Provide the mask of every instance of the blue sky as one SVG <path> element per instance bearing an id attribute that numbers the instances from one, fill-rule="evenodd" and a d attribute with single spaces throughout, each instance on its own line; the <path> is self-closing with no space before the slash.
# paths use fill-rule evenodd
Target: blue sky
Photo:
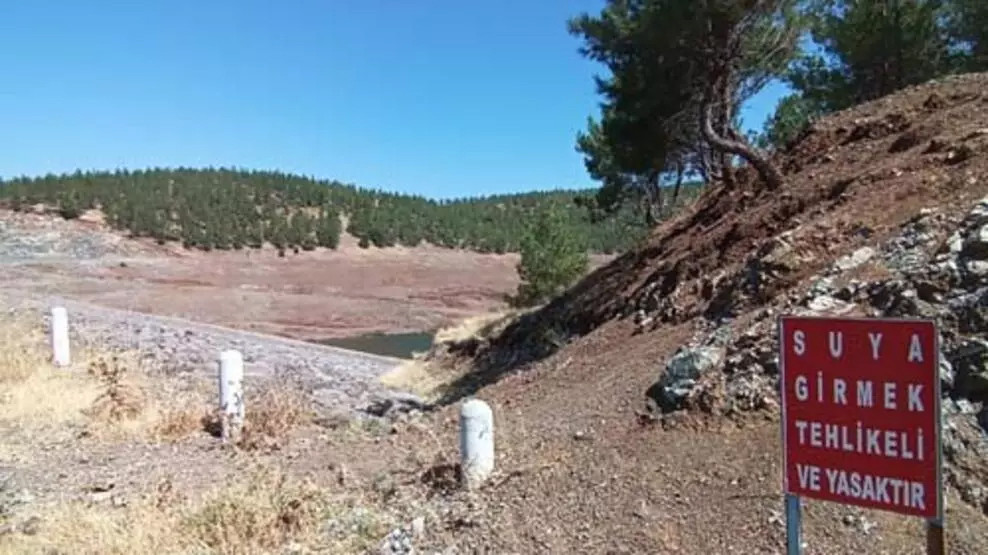
<path id="1" fill-rule="evenodd" d="M 495 2 L 368 0 L 234 0 L 133 2 L 32 0 L 2 4 L 0 19 L 0 178 L 88 169 L 140 168 L 152 166 L 225 166 L 281 170 L 439 198 L 529 190 L 593 186 L 574 147 L 574 136 L 598 105 L 591 76 L 600 69 L 578 55 L 579 41 L 566 32 L 566 19 L 583 11 L 599 11 L 601 0 L 502 0 Z M 744 110 L 745 125 L 759 127 L 781 92 L 773 86 Z"/>

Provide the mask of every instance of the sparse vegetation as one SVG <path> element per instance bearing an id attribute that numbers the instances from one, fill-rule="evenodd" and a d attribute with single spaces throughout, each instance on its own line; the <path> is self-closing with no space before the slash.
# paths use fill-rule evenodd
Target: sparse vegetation
<path id="1" fill-rule="evenodd" d="M 84 373 L 60 370 L 52 366 L 45 350 L 45 336 L 39 328 L 23 318 L 0 320 L 0 383 L 3 387 L 0 396 L 0 422 L 27 435 L 35 434 L 69 425 L 78 425 L 85 422 L 84 411 L 90 408 L 102 392 L 100 384 Z"/>
<path id="2" fill-rule="evenodd" d="M 288 542 L 309 539 L 318 533 L 319 525 L 328 511 L 327 499 L 323 491 L 310 483 L 294 481 L 284 474 L 270 468 L 263 468 L 248 474 L 246 480 L 229 482 L 180 516 L 179 527 L 188 530 L 196 541 L 216 553 L 232 554 L 271 550 L 283 546 Z"/>
<path id="3" fill-rule="evenodd" d="M 0 321 L 0 367 L 3 373 L 0 382 L 5 386 L 0 407 L 0 424 L 12 425 L 27 434 L 69 426 L 82 428 L 84 435 L 112 438 L 140 438 L 154 441 L 180 439 L 202 429 L 203 406 L 201 399 L 191 395 L 170 396 L 167 403 L 159 396 L 152 395 L 154 378 L 142 371 L 136 354 L 128 352 L 112 352 L 89 348 L 77 349 L 73 366 L 68 369 L 55 368 L 50 361 L 46 337 L 40 327 L 22 318 Z"/>
<path id="4" fill-rule="evenodd" d="M 780 100 L 772 117 L 766 122 L 760 142 L 782 148 L 813 119 L 947 74 L 988 69 L 988 34 L 985 30 L 988 19 L 988 4 L 979 0 L 813 0 L 800 3 L 807 27 L 803 46 L 784 70 L 776 75 L 795 89 L 795 93 Z"/>
<path id="5" fill-rule="evenodd" d="M 80 349 L 71 369 L 56 369 L 47 358 L 45 337 L 37 325 L 19 319 L 0 322 L 0 364 L 3 372 L 0 379 L 5 388 L 0 404 L 0 424 L 6 423 L 21 428 L 26 432 L 68 425 L 82 426 L 85 435 L 113 439 L 133 439 L 149 441 L 179 441 L 193 434 L 215 431 L 218 421 L 205 396 L 194 392 L 156 392 L 166 378 L 153 376 L 144 369 L 135 353 Z M 247 450 L 275 449 L 284 444 L 293 429 L 306 423 L 311 415 L 311 405 L 304 392 L 293 382 L 273 381 L 252 391 L 248 404 L 244 428 L 237 447 Z"/>
<path id="6" fill-rule="evenodd" d="M 923 87 L 835 116 L 792 152 L 780 149 L 820 114 L 973 64 L 985 55 L 984 32 L 951 18 L 986 12 L 975 1 L 610 0 L 600 17 L 579 17 L 572 26 L 615 73 L 600 83 L 608 102 L 578 141 L 601 191 L 546 193 L 439 202 L 273 173 L 183 169 L 62 176 L 0 183 L 0 202 L 25 211 L 38 202 L 69 220 L 99 208 L 111 224 L 139 236 L 205 250 L 274 247 L 283 252 L 337 247 L 344 223 L 364 247 L 431 243 L 490 252 L 520 251 L 517 310 L 476 317 L 437 333 L 430 351 L 380 380 L 446 405 L 429 412 L 407 397 L 366 410 L 388 418 L 345 419 L 343 410 L 326 415 L 291 377 L 323 389 L 325 406 L 374 399 L 380 391 L 372 381 L 384 364 L 324 371 L 294 351 L 253 347 L 244 432 L 232 447 L 206 435 L 217 427 L 214 380 L 207 395 L 186 388 L 209 350 L 254 339 L 219 333 L 194 354 L 184 350 L 209 331 L 140 325 L 137 337 L 172 336 L 151 359 L 80 344 L 70 369 L 55 369 L 38 321 L 0 321 L 0 458 L 13 460 L 12 480 L 38 490 L 11 512 L 0 495 L 0 553 L 339 553 L 390 552 L 772 552 L 785 545 L 781 508 L 775 315 L 850 307 L 844 314 L 936 318 L 943 329 L 943 444 L 947 514 L 955 552 L 976 552 L 986 544 L 985 405 L 983 364 L 988 357 L 984 309 L 987 196 L 958 228 L 957 207 L 988 193 L 984 172 L 987 74 Z M 922 523 L 877 511 L 811 501 L 804 520 L 808 542 L 821 553 L 905 552 L 922 544 Z M 456 453 L 456 401 L 479 392 L 496 412 L 497 473 L 481 492 L 462 492 Z M 736 120 L 739 104 L 769 78 L 782 76 L 803 84 L 781 101 L 764 137 L 742 137 Z M 643 399 L 686 349 L 717 351 L 715 359 L 668 389 L 688 390 L 692 402 L 660 415 Z M 690 173 L 721 183 L 690 216 L 656 230 L 641 246 L 557 297 L 586 272 L 588 252 L 625 249 L 699 190 Z M 811 28 L 832 58 L 814 61 L 793 54 L 801 30 Z M 427 299 L 433 307 L 486 289 L 449 286 Z M 155 374 L 148 359 L 192 366 L 190 373 Z M 872 246 L 860 265 L 844 271 L 836 258 Z M 891 127 L 874 134 L 873 121 L 906 120 L 907 132 Z M 777 191 L 756 190 L 742 176 L 756 174 Z M 273 353 L 279 364 L 261 367 L 257 353 Z M 263 289 L 234 291 L 273 302 Z M 756 171 L 734 173 L 740 157 Z M 291 368 L 263 383 L 263 371 Z M 935 122 L 938 136 L 916 138 Z M 967 50 L 953 48 L 962 27 Z M 306 302 L 320 295 L 305 282 Z"/>
<path id="7" fill-rule="evenodd" d="M 175 491 L 171 483 L 166 480 L 152 487 L 138 500 L 125 507 L 109 511 L 78 502 L 61 503 L 48 508 L 34 535 L 10 535 L 0 538 L 0 547 L 11 552 L 46 552 L 118 555 L 136 553 L 202 553 L 229 554 L 278 552 L 289 545 L 327 549 L 331 552 L 361 552 L 377 542 L 386 531 L 389 520 L 372 507 L 354 506 L 344 499 L 336 499 L 310 481 L 293 478 L 269 465 L 256 465 L 252 469 L 196 497 Z M 325 529 L 330 523 L 351 516 L 359 518 L 361 526 L 341 527 L 330 536 Z"/>
<path id="8" fill-rule="evenodd" d="M 343 491 L 334 497 L 326 488 L 292 477 L 272 465 L 257 463 L 248 471 L 204 492 L 176 491 L 169 481 L 149 485 L 141 496 L 111 510 L 84 500 L 65 499 L 45 506 L 43 516 L 32 524 L 33 533 L 0 533 L 0 552 L 65 552 L 93 554 L 166 553 L 216 553 L 220 554 L 273 552 L 287 545 L 316 546 L 336 552 L 361 552 L 376 543 L 386 531 L 391 519 Z M 0 321 L 0 382 L 5 390 L 0 401 L 0 426 L 5 432 L 3 458 L 23 461 L 29 453 L 46 447 L 37 441 L 78 441 L 80 437 L 103 447 L 123 442 L 180 441 L 196 433 L 206 433 L 211 422 L 203 399 L 195 395 L 157 394 L 155 378 L 144 372 L 135 353 L 79 348 L 72 368 L 55 368 L 48 359 L 46 337 L 38 323 L 21 318 Z M 308 399 L 294 383 L 282 381 L 252 394 L 240 447 L 245 452 L 282 447 L 294 428 L 305 423 L 311 412 Z M 336 520 L 350 521 L 352 515 L 359 525 L 335 527 L 330 534 L 325 528 Z"/>
<path id="9" fill-rule="evenodd" d="M 274 449 L 282 445 L 293 430 L 311 419 L 311 409 L 309 399 L 301 389 L 293 384 L 283 384 L 279 382 L 263 389 L 259 394 L 249 399 L 246 405 L 244 428 L 238 442 L 240 448 L 251 450 L 260 449 Z"/>

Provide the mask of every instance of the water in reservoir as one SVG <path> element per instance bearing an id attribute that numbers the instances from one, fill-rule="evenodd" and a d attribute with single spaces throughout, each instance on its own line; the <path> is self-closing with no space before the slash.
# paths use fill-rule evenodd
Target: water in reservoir
<path id="1" fill-rule="evenodd" d="M 372 333 L 349 337 L 328 339 L 320 341 L 322 344 L 385 356 L 410 359 L 415 352 L 426 352 L 431 346 L 435 332 L 423 332 L 387 333 Z"/>

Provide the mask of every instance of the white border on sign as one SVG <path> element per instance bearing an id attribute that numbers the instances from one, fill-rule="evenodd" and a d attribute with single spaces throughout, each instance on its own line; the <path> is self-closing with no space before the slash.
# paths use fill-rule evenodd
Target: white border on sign
<path id="1" fill-rule="evenodd" d="M 777 338 L 779 354 L 779 367 L 780 377 L 779 388 L 781 412 L 783 490 L 783 494 L 800 495 L 789 490 L 787 451 L 787 429 L 785 383 L 786 385 L 785 372 L 784 324 L 786 320 L 821 320 L 855 322 L 914 323 L 924 323 L 932 325 L 934 332 L 934 379 L 935 431 L 937 451 L 936 478 L 936 521 L 942 523 L 944 510 L 942 465 L 943 461 L 942 430 L 942 386 L 940 376 L 941 353 L 940 348 L 940 332 L 935 320 L 916 318 L 888 318 L 842 317 L 784 315 L 780 314 L 777 318 Z"/>

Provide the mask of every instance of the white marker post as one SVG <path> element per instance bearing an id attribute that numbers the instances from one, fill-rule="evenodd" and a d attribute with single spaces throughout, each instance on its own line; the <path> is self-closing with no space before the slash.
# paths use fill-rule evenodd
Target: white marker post
<path id="1" fill-rule="evenodd" d="M 494 424 L 492 410 L 488 404 L 478 399 L 473 399 L 466 402 L 461 406 L 460 417 L 460 433 L 461 471 L 463 482 L 468 489 L 472 489 L 480 485 L 489 478 L 494 468 Z"/>
<path id="2" fill-rule="evenodd" d="M 51 340 L 53 356 L 53 362 L 55 366 L 62 367 L 70 366 L 70 348 L 67 310 L 63 307 L 58 306 L 51 309 Z"/>
<path id="3" fill-rule="evenodd" d="M 219 398 L 221 421 L 221 432 L 223 441 L 236 440 L 238 436 L 244 421 L 245 409 L 243 393 L 243 359 L 241 353 L 235 350 L 227 350 L 220 353 L 219 364 Z"/>

